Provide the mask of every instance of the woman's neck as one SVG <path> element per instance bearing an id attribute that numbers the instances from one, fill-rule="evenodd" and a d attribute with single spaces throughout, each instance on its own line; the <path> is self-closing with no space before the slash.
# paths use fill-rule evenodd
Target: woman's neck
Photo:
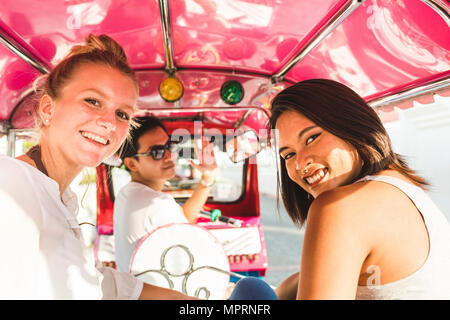
<path id="1" fill-rule="evenodd" d="M 40 145 L 41 151 L 41 160 L 44 166 L 47 171 L 47 175 L 58 183 L 60 192 L 61 196 L 69 186 L 75 177 L 80 173 L 83 168 L 82 166 L 71 163 L 57 148 L 50 148 L 48 144 L 44 141 L 41 141 Z M 37 168 L 37 167 L 33 160 L 26 155 L 23 155 L 16 158 L 26 162 Z"/>
<path id="2" fill-rule="evenodd" d="M 47 143 L 41 143 L 41 149 L 42 161 L 48 172 L 48 176 L 54 180 L 58 183 L 61 196 L 70 184 L 81 171 L 84 168 L 81 165 L 70 162 L 58 148 L 51 148 Z"/>

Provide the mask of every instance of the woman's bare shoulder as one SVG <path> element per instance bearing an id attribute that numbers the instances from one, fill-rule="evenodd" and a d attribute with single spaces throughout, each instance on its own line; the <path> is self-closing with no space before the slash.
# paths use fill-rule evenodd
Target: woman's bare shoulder
<path id="1" fill-rule="evenodd" d="M 308 214 L 305 231 L 305 243 L 312 245 L 315 249 L 320 248 L 325 248 L 328 250 L 340 251 L 353 250 L 360 254 L 358 263 L 362 263 L 366 256 L 370 254 L 379 241 L 379 227 L 383 222 L 375 212 L 380 209 L 376 207 L 377 202 L 375 198 L 370 195 L 374 192 L 378 192 L 377 185 L 375 188 L 368 183 L 363 182 L 333 189 L 320 194 L 311 204 Z"/>
<path id="2" fill-rule="evenodd" d="M 371 224 L 375 227 L 379 227 L 382 219 L 386 212 L 392 211 L 395 204 L 398 200 L 403 198 L 401 191 L 388 184 L 376 181 L 363 181 L 336 188 L 325 192 L 318 196 L 312 203 L 308 217 L 311 215 L 318 215 L 342 221 L 349 221 L 352 227 L 358 224 L 364 225 Z"/>
<path id="3" fill-rule="evenodd" d="M 327 206 L 331 205 L 336 206 L 346 206 L 353 207 L 361 205 L 367 208 L 371 205 L 380 206 L 384 204 L 389 204 L 392 199 L 398 197 L 402 192 L 392 185 L 382 182 L 371 180 L 365 180 L 332 189 L 321 194 L 314 202 L 317 200 L 317 204 L 323 206 Z M 400 179 L 405 182 L 412 184 L 412 183 L 408 178 L 393 170 L 385 170 L 376 175 L 381 175 L 393 177 Z"/>
<path id="4" fill-rule="evenodd" d="M 319 195 L 312 203 L 317 207 L 332 208 L 345 208 L 349 207 L 349 209 L 358 207 L 360 205 L 366 205 L 372 201 L 377 199 L 376 193 L 381 192 L 385 189 L 384 186 L 372 184 L 371 181 L 362 181 L 354 184 L 343 186 L 329 190 Z"/>

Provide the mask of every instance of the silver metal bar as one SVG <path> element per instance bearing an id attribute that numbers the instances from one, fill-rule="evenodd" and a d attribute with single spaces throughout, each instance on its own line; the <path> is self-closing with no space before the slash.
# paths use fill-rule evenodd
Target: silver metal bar
<path id="1" fill-rule="evenodd" d="M 371 107 L 376 109 L 381 108 L 388 105 L 401 102 L 427 93 L 431 93 L 446 88 L 450 88 L 450 76 L 442 79 L 431 82 L 418 87 L 413 88 L 398 92 L 397 93 L 378 98 L 368 101 L 368 103 Z"/>
<path id="2" fill-rule="evenodd" d="M 210 269 L 218 272 L 221 273 L 233 276 L 238 278 L 241 279 L 249 278 L 251 276 L 246 276 L 230 271 L 225 270 L 212 266 L 203 266 L 196 269 L 196 270 L 204 268 Z M 273 286 L 269 284 L 269 285 L 272 289 L 276 289 L 277 288 Z"/>
<path id="3" fill-rule="evenodd" d="M 326 37 L 349 15 L 366 0 L 352 0 L 348 5 L 344 7 L 331 19 L 327 22 L 324 26 L 311 40 L 298 54 L 294 57 L 279 71 L 271 77 L 271 82 L 276 83 L 282 80 L 288 72 L 308 54 L 312 50 Z"/>
<path id="4" fill-rule="evenodd" d="M 237 120 L 233 127 L 236 129 L 240 127 L 247 119 L 249 117 L 253 110 L 249 110 L 243 115 L 245 116 L 241 117 L 238 121 Z"/>
<path id="5" fill-rule="evenodd" d="M 0 43 L 10 50 L 16 55 L 18 56 L 29 64 L 41 73 L 44 74 L 49 73 L 50 69 L 46 65 L 40 61 L 30 53 L 28 49 L 25 48 L 15 40 L 8 34 L 2 29 L 0 27 Z"/>
<path id="6" fill-rule="evenodd" d="M 36 129 L 28 128 L 20 129 L 16 129 L 12 128 L 11 124 L 7 123 L 6 123 L 3 130 L 6 131 L 7 141 L 7 155 L 11 157 L 15 157 L 16 153 L 16 142 L 18 138 L 27 139 L 33 140 L 33 141 L 37 140 L 38 136 L 38 132 Z"/>
<path id="7" fill-rule="evenodd" d="M 139 109 L 136 115 L 140 116 L 142 112 L 143 113 L 166 112 L 176 113 L 195 112 L 202 112 L 233 111 L 239 111 L 252 110 L 261 111 L 265 113 L 270 118 L 270 111 L 264 108 L 257 106 L 248 106 L 246 107 L 210 107 L 188 108 L 180 108 L 176 109 L 168 107 L 164 108 L 159 108 Z"/>
<path id="8" fill-rule="evenodd" d="M 7 156 L 11 157 L 15 157 L 16 152 L 15 150 L 16 134 L 14 130 L 9 130 L 7 136 Z"/>
<path id="9" fill-rule="evenodd" d="M 449 7 L 441 0 L 421 0 L 430 7 L 440 15 L 446 23 L 450 26 L 450 16 Z"/>
<path id="10" fill-rule="evenodd" d="M 177 70 L 174 63 L 173 48 L 173 44 L 170 23 L 170 18 L 169 5 L 168 0 L 159 0 L 160 15 L 163 37 L 165 54 L 166 64 L 165 70 L 171 75 Z"/>

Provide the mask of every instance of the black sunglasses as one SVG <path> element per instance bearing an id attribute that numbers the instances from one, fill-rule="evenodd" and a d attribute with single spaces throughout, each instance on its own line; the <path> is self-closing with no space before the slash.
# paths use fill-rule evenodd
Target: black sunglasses
<path id="1" fill-rule="evenodd" d="M 168 140 L 165 145 L 156 145 L 152 146 L 148 152 L 144 153 L 138 153 L 133 156 L 137 156 L 135 157 L 144 156 L 150 156 L 155 160 L 159 160 L 163 159 L 165 155 L 165 151 L 168 150 L 172 153 L 178 150 L 179 148 L 178 143 L 173 141 Z"/>

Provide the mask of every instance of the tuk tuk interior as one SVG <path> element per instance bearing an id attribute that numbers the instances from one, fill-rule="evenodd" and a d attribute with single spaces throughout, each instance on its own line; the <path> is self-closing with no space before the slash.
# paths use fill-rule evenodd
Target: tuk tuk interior
<path id="1" fill-rule="evenodd" d="M 254 157 L 260 149 L 270 143 L 268 131 L 262 126 L 258 137 L 255 125 L 249 126 L 256 117 L 261 125 L 266 123 L 268 118 L 265 111 L 250 107 L 251 115 L 247 110 L 214 108 L 219 109 L 208 112 L 203 109 L 199 112 L 182 110 L 178 112 L 161 111 L 151 113 L 163 121 L 171 140 L 181 144 L 176 163 L 176 176 L 168 181 L 162 191 L 172 195 L 180 205 L 189 198 L 200 179 L 189 164 L 189 160 L 203 155 L 205 162 L 210 154 L 196 154 L 194 143 L 202 139 L 212 142 L 219 173 L 204 209 L 208 212 L 220 210 L 221 215 L 243 222 L 237 232 L 234 225 L 212 220 L 206 216 L 200 216 L 196 224 L 207 229 L 223 243 L 229 241 L 226 229 L 236 237 L 251 239 L 253 249 L 241 250 L 225 250 L 230 264 L 230 270 L 235 273 L 263 277 L 268 266 L 268 261 L 260 215 L 257 162 Z M 113 231 L 114 199 L 121 187 L 130 180 L 129 174 L 125 172 L 120 162 L 115 164 L 113 159 L 108 163 L 104 163 L 97 167 L 97 190 L 103 194 L 97 198 L 97 236 L 95 250 L 96 257 L 106 265 L 114 267 Z M 236 158 L 236 149 L 231 150 L 235 145 L 236 140 L 243 141 L 241 137 L 246 137 L 244 142 L 252 144 L 250 153 Z M 235 123 L 240 123 L 239 130 L 235 129 Z M 139 119 L 145 119 L 147 113 L 144 113 Z M 232 281 L 239 280 L 233 276 Z M 259 117 L 266 120 L 261 121 Z"/>
<path id="2" fill-rule="evenodd" d="M 449 62 L 450 48 L 449 3 L 443 0 L 322 0 L 318 1 L 242 0 L 238 1 L 212 0 L 87 1 L 81 0 L 51 1 L 5 0 L 0 9 L 0 90 L 0 133 L 8 137 L 8 155 L 14 156 L 15 137 L 28 136 L 34 125 L 35 104 L 32 83 L 39 75 L 47 73 L 67 52 L 72 45 L 82 42 L 89 33 L 110 35 L 122 45 L 138 78 L 140 93 L 137 117 L 155 115 L 162 118 L 170 133 L 182 128 L 192 137 L 199 134 L 193 124 L 200 124 L 200 135 L 207 134 L 208 129 L 218 129 L 224 144 L 216 146 L 220 152 L 226 152 L 227 130 L 232 130 L 236 139 L 236 131 L 256 133 L 259 149 L 272 146 L 270 134 L 265 130 L 270 110 L 270 101 L 279 91 L 298 81 L 313 78 L 327 78 L 343 82 L 364 97 L 384 120 L 392 118 L 398 108 L 410 108 L 413 100 L 431 103 L 434 94 L 449 96 L 450 73 Z M 210 199 L 206 205 L 209 210 L 220 209 L 223 215 L 241 219 L 259 232 L 258 257 L 228 255 L 232 271 L 253 272 L 262 277 L 268 267 L 264 236 L 261 226 L 257 167 L 253 154 L 241 159 L 242 181 L 239 195 L 231 201 Z M 112 162 L 106 161 L 96 168 L 98 239 L 113 235 L 113 203 L 118 187 L 112 179 L 114 171 L 121 170 Z M 191 172 L 183 178 L 191 177 L 186 186 L 174 180 L 166 190 L 183 202 L 195 181 Z M 162 98 L 161 83 L 168 79 L 177 79 L 174 90 L 181 90 L 180 97 Z M 236 84 L 240 99 L 228 100 L 222 89 Z M 232 227 L 200 219 L 199 224 L 210 229 Z M 113 260 L 96 255 L 98 259 L 113 265 Z M 99 239 L 96 244 L 99 253 L 101 244 Z"/>

